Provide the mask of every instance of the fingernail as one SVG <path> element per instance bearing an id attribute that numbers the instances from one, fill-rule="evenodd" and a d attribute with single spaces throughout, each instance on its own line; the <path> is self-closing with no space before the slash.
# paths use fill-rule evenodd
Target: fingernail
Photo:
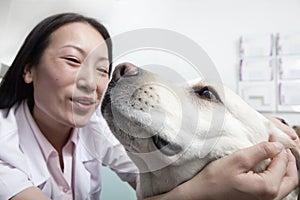
<path id="1" fill-rule="evenodd" d="M 279 142 L 273 142 L 274 146 L 275 145 L 278 150 L 283 150 L 284 148 L 284 146 Z"/>

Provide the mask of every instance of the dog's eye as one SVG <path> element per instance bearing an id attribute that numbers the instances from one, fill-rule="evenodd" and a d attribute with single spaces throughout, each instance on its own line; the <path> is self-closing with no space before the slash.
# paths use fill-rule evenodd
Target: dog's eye
<path id="1" fill-rule="evenodd" d="M 221 101 L 221 100 L 219 96 L 215 90 L 214 89 L 207 86 L 206 86 L 202 88 L 194 88 L 195 95 L 196 93 L 200 98 L 210 101 L 218 103 L 222 102 Z"/>

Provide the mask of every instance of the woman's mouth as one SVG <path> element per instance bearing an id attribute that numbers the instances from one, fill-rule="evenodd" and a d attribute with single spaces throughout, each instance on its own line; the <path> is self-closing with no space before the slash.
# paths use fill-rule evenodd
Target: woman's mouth
<path id="1" fill-rule="evenodd" d="M 93 98 L 85 97 L 73 97 L 70 99 L 72 103 L 72 106 L 73 110 L 84 112 L 88 112 L 92 109 L 95 109 L 96 103 L 96 102 Z"/>

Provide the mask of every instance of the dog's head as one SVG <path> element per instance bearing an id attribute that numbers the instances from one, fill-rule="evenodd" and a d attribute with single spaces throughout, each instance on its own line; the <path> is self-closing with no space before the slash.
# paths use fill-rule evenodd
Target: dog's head
<path id="1" fill-rule="evenodd" d="M 214 148 L 221 137 L 225 140 L 233 140 L 235 139 L 232 135 L 239 137 L 240 131 L 249 132 L 250 127 L 258 127 L 258 124 L 245 126 L 243 123 L 249 115 L 244 114 L 248 111 L 245 103 L 240 98 L 230 91 L 219 86 L 214 86 L 203 81 L 195 81 L 179 85 L 173 85 L 163 80 L 157 75 L 137 67 L 129 63 L 124 63 L 117 66 L 115 70 L 107 91 L 102 103 L 102 112 L 110 127 L 113 133 L 125 147 L 127 151 L 132 153 L 130 157 L 141 157 L 148 167 L 152 164 L 158 160 L 165 164 L 179 165 L 190 162 L 196 159 L 203 158 Z M 225 151 L 213 155 L 214 159 L 228 153 L 233 149 L 238 149 L 230 141 L 228 147 L 224 144 Z M 226 100 L 229 94 L 231 102 Z M 226 120 L 232 123 L 222 123 Z M 226 131 L 227 136 L 223 137 Z M 239 110 L 240 107 L 245 110 Z"/>
<path id="2" fill-rule="evenodd" d="M 236 150 L 250 146 L 262 141 L 267 141 L 270 132 L 287 147 L 295 149 L 296 145 L 287 135 L 275 127 L 272 123 L 249 106 L 237 95 L 225 87 L 213 85 L 204 81 L 195 81 L 179 85 L 174 85 L 163 80 L 157 75 L 128 63 L 124 63 L 117 66 L 102 103 L 102 112 L 113 133 L 125 147 L 128 153 L 141 172 L 141 189 L 144 197 L 152 196 L 169 191 L 181 183 L 191 178 L 202 169 L 205 165 L 211 161 L 232 153 Z M 255 171 L 264 170 L 270 161 L 266 160 L 253 167 Z M 299 161 L 299 149 L 295 152 Z"/>

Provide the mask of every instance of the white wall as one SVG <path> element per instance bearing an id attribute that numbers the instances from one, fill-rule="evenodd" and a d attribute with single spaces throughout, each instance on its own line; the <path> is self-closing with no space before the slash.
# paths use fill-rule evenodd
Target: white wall
<path id="1" fill-rule="evenodd" d="M 0 0 L 0 15 L 1 35 L 0 42 L 1 46 L 0 51 L 0 60 L 6 64 L 10 64 L 19 48 L 23 42 L 26 36 L 33 27 L 40 21 L 44 18 L 52 14 L 63 12 L 79 12 L 86 15 L 100 19 L 105 22 L 107 17 L 108 19 L 110 16 L 110 12 L 111 0 L 100 0 L 102 1 L 94 0 L 83 1 L 81 0 L 66 0 L 62 1 L 58 0 L 41 0 L 43 1 L 35 0 Z"/>
<path id="2" fill-rule="evenodd" d="M 139 28 L 163 28 L 179 32 L 187 36 L 199 44 L 208 54 L 215 64 L 218 70 L 224 84 L 236 91 L 237 87 L 237 67 L 238 61 L 237 44 L 239 36 L 243 35 L 277 33 L 288 33 L 300 30 L 300 1 L 294 0 L 231 0 L 224 1 L 220 0 L 189 0 L 183 1 L 167 0 L 163 1 L 155 0 L 150 1 L 130 0 L 119 0 L 116 4 L 110 24 L 110 29 L 113 34 L 118 34 L 128 30 Z M 299 114 L 283 113 L 268 113 L 285 118 L 291 124 L 300 124 L 300 119 Z"/>
<path id="3" fill-rule="evenodd" d="M 28 0 L 2 0 L 0 3 L 1 7 L 0 19 L 2 36 L 0 54 L 0 59 L 6 63 L 9 64 L 24 38 L 26 33 L 43 17 L 51 13 L 66 11 L 75 11 L 95 17 L 101 20 L 108 28 L 113 36 L 132 30 L 140 28 L 159 28 L 172 30 L 185 35 L 200 45 L 207 53 L 214 63 L 218 70 L 224 84 L 236 91 L 237 85 L 237 78 L 236 80 L 238 59 L 237 48 L 237 41 L 240 35 L 274 33 L 278 32 L 287 33 L 300 30 L 300 0 L 294 0 L 187 0 L 183 1 L 173 0 L 103 0 L 99 1 L 95 0 L 84 1 L 76 0 L 70 0 L 62 2 L 57 0 L 46 1 Z M 278 114 L 274 113 L 284 117 L 293 124 L 300 124 L 300 115 L 282 113 Z"/>
<path id="4" fill-rule="evenodd" d="M 296 24 L 299 24 L 300 10 L 300 1 L 294 0 L 231 0 L 224 1 L 220 0 L 187 0 L 183 1 L 169 0 L 162 1 L 158 0 L 147 1 L 135 0 L 118 0 L 115 5 L 110 23 L 111 23 L 110 31 L 114 34 L 121 33 L 127 30 L 146 27 L 170 29 L 186 35 L 198 43 L 208 54 L 214 62 L 223 78 L 224 83 L 234 89 L 236 88 L 236 81 L 234 75 L 236 70 L 237 60 L 237 41 L 240 35 L 245 34 L 253 34 L 280 32 L 288 32 L 300 29 Z"/>

